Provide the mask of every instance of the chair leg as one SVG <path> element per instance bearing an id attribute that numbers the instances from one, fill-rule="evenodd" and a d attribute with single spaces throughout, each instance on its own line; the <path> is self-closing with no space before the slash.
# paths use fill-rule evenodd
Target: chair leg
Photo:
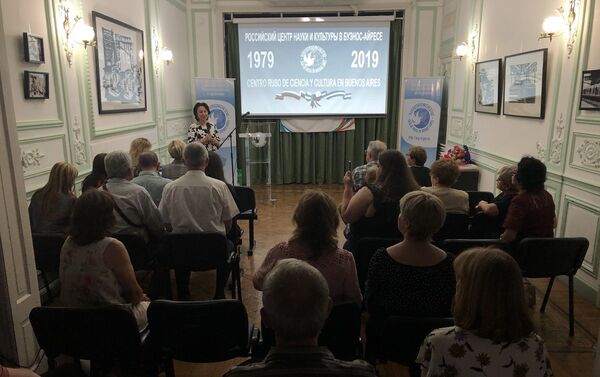
<path id="1" fill-rule="evenodd" d="M 569 336 L 572 337 L 574 336 L 574 277 L 573 275 L 569 275 Z"/>
<path id="2" fill-rule="evenodd" d="M 249 221 L 249 248 L 247 254 L 248 256 L 252 256 L 255 245 L 254 234 L 254 219 L 251 218 Z"/>
<path id="3" fill-rule="evenodd" d="M 545 312 L 545 310 L 547 303 L 549 299 L 550 293 L 554 283 L 555 277 L 551 277 L 545 293 L 542 305 L 540 309 L 540 312 Z"/>
<path id="4" fill-rule="evenodd" d="M 170 356 L 166 361 L 165 364 L 165 373 L 166 377 L 175 377 L 174 369 L 174 365 L 173 360 Z"/>
<path id="5" fill-rule="evenodd" d="M 242 301 L 242 296 L 241 277 L 241 272 L 239 264 L 239 259 L 236 264 L 235 271 L 236 278 L 237 292 L 237 298 L 241 303 Z"/>

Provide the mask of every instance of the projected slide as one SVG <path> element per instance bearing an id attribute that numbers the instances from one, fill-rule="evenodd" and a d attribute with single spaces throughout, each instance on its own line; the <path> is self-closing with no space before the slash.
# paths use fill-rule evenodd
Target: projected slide
<path id="1" fill-rule="evenodd" d="M 344 116 L 383 115 L 386 111 L 388 65 L 389 55 L 389 21 L 377 22 L 351 22 L 238 24 L 241 101 L 242 113 L 250 112 L 250 116 L 305 116 L 310 115 L 327 116 L 340 115 Z"/>

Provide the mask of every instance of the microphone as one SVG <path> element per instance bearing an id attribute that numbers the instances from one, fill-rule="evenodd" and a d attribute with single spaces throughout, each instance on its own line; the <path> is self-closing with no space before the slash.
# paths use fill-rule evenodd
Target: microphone
<path id="1" fill-rule="evenodd" d="M 250 116 L 250 112 L 248 110 L 247 112 L 241 115 L 241 117 L 242 119 L 248 116 L 249 114 Z"/>

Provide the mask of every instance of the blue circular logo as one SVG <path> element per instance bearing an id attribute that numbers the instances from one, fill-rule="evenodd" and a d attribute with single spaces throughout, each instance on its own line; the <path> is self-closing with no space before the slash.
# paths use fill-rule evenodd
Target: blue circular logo
<path id="1" fill-rule="evenodd" d="M 228 127 L 229 119 L 230 119 L 229 114 L 226 108 L 221 105 L 217 104 L 212 104 L 211 107 L 210 117 L 214 124 L 218 132 L 220 132 Z"/>
<path id="2" fill-rule="evenodd" d="M 427 131 L 430 127 L 432 123 L 433 119 L 433 110 L 429 104 L 425 103 L 418 103 L 411 108 L 409 115 L 408 123 L 413 131 L 421 133 Z"/>

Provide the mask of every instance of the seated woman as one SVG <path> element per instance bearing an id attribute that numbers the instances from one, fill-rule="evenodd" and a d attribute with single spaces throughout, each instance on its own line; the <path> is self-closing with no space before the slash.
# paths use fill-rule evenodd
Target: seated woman
<path id="1" fill-rule="evenodd" d="M 427 160 L 427 154 L 424 148 L 420 146 L 414 146 L 409 149 L 407 156 L 407 162 L 412 172 L 415 179 L 419 185 L 423 187 L 427 187 L 431 186 L 430 171 L 428 167 L 424 166 Z"/>
<path id="2" fill-rule="evenodd" d="M 344 248 L 353 252 L 359 240 L 364 237 L 378 237 L 401 238 L 397 225 L 397 220 L 399 212 L 399 201 L 405 194 L 419 189 L 402 154 L 396 150 L 386 150 L 379 155 L 376 183 L 364 185 L 355 195 L 352 190 L 353 184 L 351 172 L 347 172 L 344 178 L 344 192 L 341 207 L 341 214 L 343 221 L 349 225 L 346 232 L 347 241 Z"/>
<path id="3" fill-rule="evenodd" d="M 354 259 L 351 253 L 337 247 L 337 229 L 339 225 L 339 217 L 335 203 L 327 194 L 319 191 L 307 191 L 300 198 L 294 211 L 293 220 L 296 226 L 292 237 L 286 242 L 278 244 L 268 252 L 261 267 L 254 275 L 253 282 L 256 289 L 261 290 L 266 276 L 280 259 L 291 258 L 304 260 L 319 270 L 327 281 L 331 297 L 334 303 L 350 301 L 361 307 L 362 301 Z"/>
<path id="4" fill-rule="evenodd" d="M 59 162 L 54 164 L 50 172 L 47 184 L 33 194 L 29 208 L 29 214 L 32 233 L 67 233 L 69 223 L 69 219 L 75 203 L 76 197 L 74 193 L 74 185 L 78 172 L 76 168 L 67 162 Z"/>
<path id="5" fill-rule="evenodd" d="M 422 365 L 422 376 L 439 376 L 443 375 L 464 376 L 517 376 L 540 377 L 553 375 L 545 345 L 541 338 L 535 333 L 525 302 L 521 273 L 518 265 L 510 255 L 498 249 L 475 248 L 461 253 L 454 262 L 457 279 L 457 284 L 453 312 L 456 326 L 434 330 L 426 337 L 416 360 Z"/>
<path id="6" fill-rule="evenodd" d="M 142 153 L 151 151 L 152 147 L 151 143 L 148 139 L 144 138 L 137 138 L 131 141 L 130 147 L 129 154 L 131 158 L 133 171 L 134 173 L 134 177 L 138 176 L 141 170 L 138 166 L 138 158 Z"/>
<path id="7" fill-rule="evenodd" d="M 188 170 L 184 163 L 183 158 L 183 151 L 186 144 L 182 140 L 176 139 L 171 141 L 168 145 L 168 152 L 173 159 L 171 163 L 162 166 L 162 176 L 169 179 L 174 180 L 184 175 Z"/>
<path id="8" fill-rule="evenodd" d="M 103 191 L 93 189 L 86 192 L 80 197 L 74 208 L 69 235 L 61 250 L 59 275 L 61 284 L 61 301 L 63 305 L 75 307 L 98 306 L 112 304 L 123 304 L 129 306 L 138 323 L 138 327 L 141 331 L 147 324 L 146 310 L 149 304 L 148 299 L 137 282 L 127 250 L 121 242 L 107 235 L 115 222 L 114 209 L 115 205 L 111 195 Z"/>
<path id="9" fill-rule="evenodd" d="M 518 184 L 520 191 L 512 200 L 508 209 L 508 213 L 504 222 L 505 231 L 501 236 L 502 240 L 515 243 L 526 237 L 554 237 L 553 230 L 556 225 L 555 206 L 553 198 L 544 188 L 544 183 L 546 179 L 546 167 L 541 161 L 531 157 L 523 157 L 517 165 L 517 172 L 513 177 L 514 183 Z"/>
<path id="10" fill-rule="evenodd" d="M 422 190 L 437 196 L 443 203 L 447 213 L 469 214 L 469 199 L 468 194 L 464 191 L 451 188 L 458 178 L 460 172 L 458 164 L 452 159 L 439 159 L 432 164 L 430 172 L 432 187 L 422 187 Z"/>
<path id="11" fill-rule="evenodd" d="M 86 191 L 91 188 L 97 188 L 101 187 L 105 182 L 106 184 L 107 176 L 104 161 L 106 153 L 100 153 L 95 156 L 93 160 L 92 168 L 92 172 L 83 180 L 82 185 L 82 193 Z"/>
<path id="12" fill-rule="evenodd" d="M 518 186 L 512 181 L 512 177 L 516 172 L 516 166 L 504 166 L 498 170 L 496 182 L 496 186 L 501 192 L 489 203 L 483 200 L 479 202 L 475 208 L 481 211 L 472 218 L 471 233 L 474 236 L 489 238 L 498 238 L 502 232 L 502 226 L 507 215 L 509 206 L 512 200 L 518 194 Z"/>

